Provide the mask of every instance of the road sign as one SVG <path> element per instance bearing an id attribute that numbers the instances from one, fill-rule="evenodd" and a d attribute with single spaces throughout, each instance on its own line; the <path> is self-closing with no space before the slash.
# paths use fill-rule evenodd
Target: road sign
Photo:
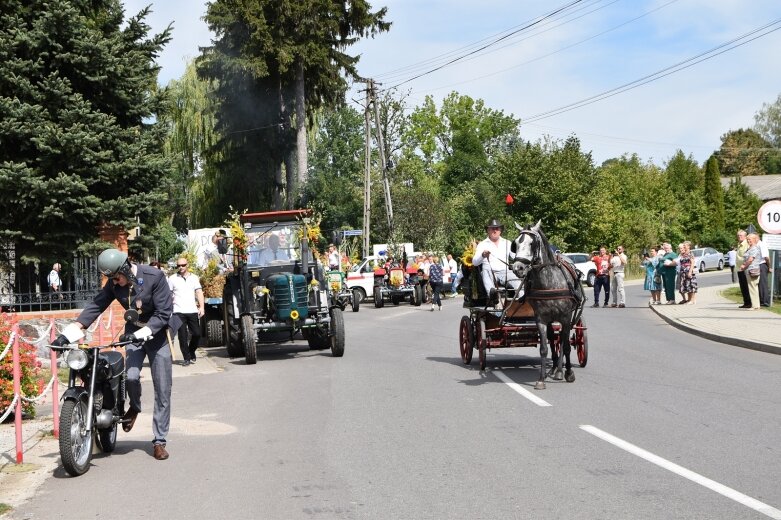
<path id="1" fill-rule="evenodd" d="M 765 232 L 773 234 L 781 234 L 781 200 L 774 200 L 766 203 L 759 209 L 757 217 L 759 225 Z"/>
<path id="2" fill-rule="evenodd" d="M 343 230 L 342 232 L 344 237 L 349 236 L 359 236 L 363 234 L 363 231 L 359 229 L 360 230 Z"/>
<path id="3" fill-rule="evenodd" d="M 762 242 L 767 246 L 769 250 L 781 250 L 781 234 L 763 234 L 762 238 Z"/>

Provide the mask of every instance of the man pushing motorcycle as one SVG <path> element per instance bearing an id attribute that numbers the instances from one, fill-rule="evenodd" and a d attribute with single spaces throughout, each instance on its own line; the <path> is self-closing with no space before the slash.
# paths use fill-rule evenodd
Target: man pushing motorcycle
<path id="1" fill-rule="evenodd" d="M 84 336 L 83 330 L 90 326 L 115 299 L 125 308 L 125 333 L 120 337 L 121 341 L 131 341 L 126 348 L 127 388 L 129 407 L 122 420 L 124 432 L 130 432 L 141 409 L 141 390 L 140 373 L 145 357 L 149 358 L 155 396 L 152 422 L 153 440 L 153 457 L 158 460 L 166 460 L 169 456 L 166 447 L 166 437 L 169 430 L 172 381 L 172 355 L 167 340 L 167 327 L 174 335 L 180 326 L 180 319 L 173 314 L 173 306 L 171 292 L 164 272 L 150 266 L 130 263 L 127 254 L 115 249 L 107 249 L 100 254 L 98 260 L 98 270 L 109 279 L 104 287 L 84 309 L 74 323 L 67 326 L 53 344 L 58 346 L 76 342 Z"/>

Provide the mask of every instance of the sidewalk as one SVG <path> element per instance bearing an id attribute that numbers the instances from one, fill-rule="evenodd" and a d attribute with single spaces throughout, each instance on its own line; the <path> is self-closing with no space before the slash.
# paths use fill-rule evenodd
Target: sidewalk
<path id="1" fill-rule="evenodd" d="M 53 429 L 51 399 L 47 398 L 44 403 L 38 406 L 38 416 L 34 419 L 27 419 L 22 422 L 23 464 L 16 465 L 15 429 L 13 421 L 0 425 L 0 502 L 15 508 L 32 497 L 46 478 L 50 477 L 59 466 L 59 450 L 58 441 L 52 434 Z M 197 363 L 186 367 L 181 366 L 181 361 L 175 361 L 172 368 L 173 379 L 220 372 L 224 369 L 206 354 L 205 349 L 201 348 L 197 352 L 198 358 Z M 129 434 L 120 431 L 119 439 L 135 434 L 145 427 L 144 438 L 148 437 L 151 422 L 151 410 L 147 410 L 141 414 L 134 430 Z M 147 360 L 140 375 L 142 382 L 151 381 L 151 375 Z M 182 356 L 177 348 L 176 355 L 177 360 Z M 60 396 L 65 388 L 60 386 Z M 0 512 L 0 519 L 4 517 Z M 153 395 L 149 390 L 148 395 Z"/>
<path id="2" fill-rule="evenodd" d="M 685 331 L 711 340 L 736 346 L 781 355 L 781 316 L 764 309 L 757 310 L 741 309 L 739 305 L 721 296 L 720 292 L 731 285 L 702 287 L 698 290 L 695 305 L 650 305 L 651 309 L 670 325 Z"/>

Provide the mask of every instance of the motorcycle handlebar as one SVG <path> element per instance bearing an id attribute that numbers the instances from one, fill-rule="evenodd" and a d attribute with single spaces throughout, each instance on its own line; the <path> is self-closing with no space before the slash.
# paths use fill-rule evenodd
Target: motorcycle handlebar
<path id="1" fill-rule="evenodd" d="M 125 346 L 133 342 L 131 341 L 119 341 L 104 345 L 96 345 L 94 346 L 82 345 L 78 343 L 65 344 L 60 346 L 56 345 L 48 345 L 49 348 L 56 351 L 60 351 L 69 350 L 77 348 L 84 348 L 89 349 L 98 348 L 96 349 L 111 348 Z"/>

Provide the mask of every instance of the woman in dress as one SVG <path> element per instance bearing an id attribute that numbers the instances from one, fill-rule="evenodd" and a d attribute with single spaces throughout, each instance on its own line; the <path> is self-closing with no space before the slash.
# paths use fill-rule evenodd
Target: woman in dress
<path id="1" fill-rule="evenodd" d="M 660 275 L 657 274 L 657 267 L 659 263 L 659 259 L 656 248 L 652 247 L 645 257 L 642 263 L 646 270 L 644 285 L 644 290 L 650 291 L 651 297 L 649 304 L 654 305 L 661 304 L 660 298 L 661 292 L 661 282 Z M 655 281 L 657 277 L 659 277 L 659 282 Z"/>
<path id="2" fill-rule="evenodd" d="M 687 241 L 683 243 L 683 251 L 679 258 L 681 285 L 680 291 L 684 299 L 681 303 L 694 305 L 698 286 L 696 276 L 696 267 L 694 264 L 694 259 L 691 253 L 691 243 Z"/>

